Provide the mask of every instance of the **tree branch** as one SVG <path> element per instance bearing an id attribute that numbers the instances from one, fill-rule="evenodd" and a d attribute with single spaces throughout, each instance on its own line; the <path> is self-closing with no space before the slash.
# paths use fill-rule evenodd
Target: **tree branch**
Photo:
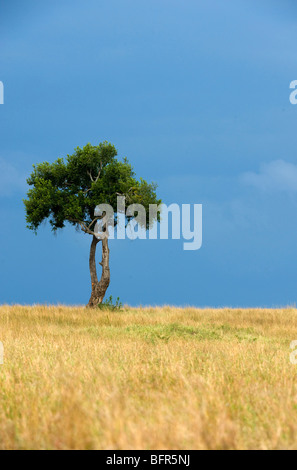
<path id="1" fill-rule="evenodd" d="M 94 182 L 94 180 L 90 171 L 87 171 L 87 173 L 89 176 L 92 182 Z"/>
<path id="2" fill-rule="evenodd" d="M 92 183 L 97 183 L 100 177 L 103 166 L 102 160 L 100 163 L 100 168 L 97 176 L 95 180 L 93 177 L 91 171 L 87 171 L 88 176 L 89 176 Z M 86 194 L 92 189 L 90 188 L 89 188 L 82 193 Z"/>
<path id="3" fill-rule="evenodd" d="M 80 225 L 82 231 L 85 233 L 95 236 L 98 240 L 102 240 L 102 239 L 99 234 L 100 233 L 96 233 L 93 231 L 89 229 L 94 221 L 88 226 L 87 227 L 86 223 L 77 219 L 68 218 L 67 220 L 71 222 L 73 222 Z"/>
<path id="4" fill-rule="evenodd" d="M 119 196 L 125 197 L 128 200 L 126 201 L 130 201 L 131 199 L 131 195 L 129 194 L 131 191 L 137 189 L 134 186 L 130 188 L 129 189 L 126 194 L 118 193 L 117 191 L 116 195 Z"/>
<path id="5" fill-rule="evenodd" d="M 101 217 L 97 216 L 99 217 L 95 217 L 92 221 L 88 226 L 88 229 L 90 229 L 94 222 L 97 222 L 95 221 L 99 220 L 103 218 Z"/>
<path id="6" fill-rule="evenodd" d="M 87 173 L 89 176 L 92 182 L 97 183 L 100 177 L 103 166 L 102 160 L 100 163 L 100 168 L 97 176 L 95 180 L 94 179 L 90 171 L 87 171 Z"/>

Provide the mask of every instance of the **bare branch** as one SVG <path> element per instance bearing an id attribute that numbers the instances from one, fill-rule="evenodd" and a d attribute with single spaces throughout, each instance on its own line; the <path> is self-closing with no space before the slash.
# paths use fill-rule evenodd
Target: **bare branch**
<path id="1" fill-rule="evenodd" d="M 99 220 L 103 217 L 99 217 L 99 215 L 97 218 L 96 216 L 88 226 L 89 230 L 90 228 L 93 224 L 95 222 L 98 220 Z"/>
<path id="2" fill-rule="evenodd" d="M 100 177 L 103 166 L 102 160 L 100 163 L 100 167 L 97 177 L 94 182 L 96 183 L 98 181 Z"/>
<path id="3" fill-rule="evenodd" d="M 131 195 L 129 193 L 137 188 L 133 187 L 132 187 L 127 191 L 128 192 L 124 194 L 120 193 L 117 192 L 116 195 L 118 196 L 125 197 L 127 201 L 130 201 L 131 199 Z"/>
<path id="4" fill-rule="evenodd" d="M 97 176 L 96 179 L 94 179 L 90 171 L 87 171 L 87 173 L 89 176 L 92 182 L 96 183 L 99 180 L 103 166 L 102 160 L 100 163 L 100 168 Z"/>
<path id="5" fill-rule="evenodd" d="M 87 173 L 89 176 L 92 182 L 94 182 L 94 180 L 90 171 L 87 171 Z"/>
<path id="6" fill-rule="evenodd" d="M 92 225 L 91 223 L 88 227 L 86 224 L 86 223 L 77 219 L 68 218 L 69 221 L 72 222 L 76 223 L 76 224 L 80 225 L 81 229 L 83 232 L 94 236 L 99 240 L 101 240 L 99 233 L 96 233 L 88 228 Z"/>
<path id="7" fill-rule="evenodd" d="M 102 160 L 100 163 L 100 168 L 97 176 L 96 179 L 94 179 L 90 171 L 87 171 L 88 176 L 89 176 L 92 183 L 97 183 L 100 177 L 103 166 Z M 90 188 L 89 188 L 82 193 L 86 194 L 92 189 Z"/>

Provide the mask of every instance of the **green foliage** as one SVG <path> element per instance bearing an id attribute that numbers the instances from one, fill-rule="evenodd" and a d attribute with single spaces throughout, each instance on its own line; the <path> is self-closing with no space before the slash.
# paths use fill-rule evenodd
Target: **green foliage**
<path id="1" fill-rule="evenodd" d="M 142 204 L 145 208 L 148 215 L 149 204 L 161 204 L 156 195 L 156 187 L 154 183 L 149 184 L 141 178 L 137 180 L 134 172 L 126 157 L 121 161 L 116 158 L 117 150 L 111 143 L 103 142 L 96 146 L 88 144 L 82 148 L 77 147 L 72 155 L 67 155 L 66 159 L 59 158 L 53 163 L 44 162 L 33 166 L 33 171 L 27 181 L 30 187 L 25 203 L 27 227 L 36 232 L 41 223 L 48 219 L 54 231 L 65 226 L 66 221 L 77 228 L 81 227 L 87 234 L 94 230 L 95 225 L 94 216 L 95 207 L 100 204 L 111 204 L 115 213 L 115 226 L 117 221 L 117 196 L 122 195 L 126 197 L 126 207 L 131 204 Z M 146 228 L 149 228 L 148 216 L 145 222 Z M 127 218 L 126 223 L 133 217 Z M 87 226 L 89 231 L 84 230 Z"/>
<path id="2" fill-rule="evenodd" d="M 118 296 L 114 305 L 113 301 L 113 297 L 111 296 L 108 298 L 103 302 L 97 306 L 100 310 L 105 310 L 118 311 L 122 309 L 122 304 L 120 301 L 119 297 Z"/>

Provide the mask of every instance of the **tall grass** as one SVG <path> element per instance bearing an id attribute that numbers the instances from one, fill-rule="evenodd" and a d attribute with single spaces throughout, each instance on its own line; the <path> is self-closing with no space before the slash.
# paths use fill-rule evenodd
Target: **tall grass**
<path id="1" fill-rule="evenodd" d="M 4 364 L 0 366 L 0 449 L 270 449 L 297 449 L 297 367 L 289 363 L 290 342 L 297 338 L 297 309 L 258 310 L 153 308 L 137 309 L 126 308 L 119 312 L 92 311 L 81 308 L 1 306 L 0 311 L 0 339 L 4 346 Z"/>

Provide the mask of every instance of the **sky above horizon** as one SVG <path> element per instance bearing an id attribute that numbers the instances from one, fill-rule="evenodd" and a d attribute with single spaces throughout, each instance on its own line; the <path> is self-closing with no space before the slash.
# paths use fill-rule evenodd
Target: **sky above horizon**
<path id="1" fill-rule="evenodd" d="M 2 224 L 0 234 L 0 303 L 36 304 L 41 303 L 86 304 L 90 294 L 88 263 L 90 237 L 67 228 L 54 236 L 48 224 L 41 227 L 37 236 L 26 228 L 23 202 L 27 189 L 26 181 L 34 163 L 54 160 L 72 153 L 75 147 L 108 140 L 117 147 L 120 158 L 127 156 L 137 175 L 158 184 L 158 194 L 166 204 L 203 204 L 203 245 L 199 251 L 183 251 L 183 240 L 111 240 L 111 285 L 107 293 L 130 305 L 169 305 L 267 307 L 295 305 L 297 298 L 297 160 L 295 138 L 297 127 L 297 107 L 289 103 L 290 83 L 297 78 L 297 5 L 295 1 L 215 0 L 164 0 L 138 1 L 26 0 L 0 1 L 0 79 L 4 84 L 5 103 L 0 106 L 0 215 Z"/>

